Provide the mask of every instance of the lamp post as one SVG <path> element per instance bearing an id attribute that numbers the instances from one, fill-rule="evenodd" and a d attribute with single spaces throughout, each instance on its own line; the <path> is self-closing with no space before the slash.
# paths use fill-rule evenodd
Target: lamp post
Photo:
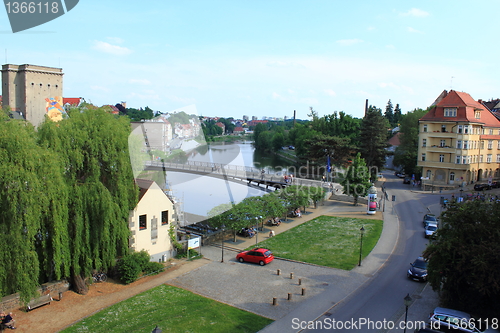
<path id="1" fill-rule="evenodd" d="M 363 226 L 360 229 L 360 250 L 359 257 L 358 266 L 361 266 L 362 252 L 363 236 L 365 230 Z"/>
<path id="2" fill-rule="evenodd" d="M 256 221 L 256 226 L 255 230 L 256 242 L 256 246 L 258 243 L 258 222 L 259 218 L 262 219 L 262 216 L 257 216 L 255 217 Z"/>
<path id="3" fill-rule="evenodd" d="M 224 261 L 224 234 L 225 230 L 226 229 L 222 228 L 221 245 L 221 252 L 222 250 L 221 257 L 221 263 L 225 262 Z"/>
<path id="4" fill-rule="evenodd" d="M 406 333 L 407 319 L 408 312 L 408 308 L 411 303 L 412 299 L 408 293 L 404 298 L 405 310 L 405 322 L 404 333 Z"/>

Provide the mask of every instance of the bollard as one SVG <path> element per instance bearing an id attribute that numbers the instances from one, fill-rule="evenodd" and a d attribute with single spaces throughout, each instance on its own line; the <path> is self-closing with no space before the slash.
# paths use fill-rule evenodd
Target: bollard
<path id="1" fill-rule="evenodd" d="M 272 305 L 276 305 L 274 306 L 278 305 L 277 300 L 276 296 L 275 298 L 274 296 L 272 300 Z"/>
<path id="2" fill-rule="evenodd" d="M 298 285 L 301 285 L 302 283 L 302 279 L 299 278 L 298 281 Z"/>
<path id="3" fill-rule="evenodd" d="M 302 288 L 302 290 L 301 295 L 304 296 L 306 292 L 306 288 Z"/>
<path id="4" fill-rule="evenodd" d="M 290 293 L 288 293 L 288 297 L 287 298 L 288 300 L 292 300 L 292 294 Z"/>
<path id="5" fill-rule="evenodd" d="M 293 278 L 294 273 L 292 271 L 290 274 L 290 279 L 294 279 Z"/>
<path id="6" fill-rule="evenodd" d="M 59 292 L 58 296 L 59 294 L 59 302 L 62 298 L 63 293 L 61 292 Z"/>
<path id="7" fill-rule="evenodd" d="M 281 270 L 279 269 L 277 269 L 277 275 L 281 275 Z"/>

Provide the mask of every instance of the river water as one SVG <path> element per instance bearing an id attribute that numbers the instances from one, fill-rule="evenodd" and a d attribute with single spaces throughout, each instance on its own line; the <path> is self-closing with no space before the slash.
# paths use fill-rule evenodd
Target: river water
<path id="1" fill-rule="evenodd" d="M 202 219 L 191 215 L 207 216 L 209 211 L 213 208 L 219 205 L 233 202 L 237 203 L 250 196 L 260 196 L 267 192 L 244 185 L 207 176 L 197 175 L 187 173 L 171 172 L 167 172 L 167 180 L 171 189 L 173 194 L 181 204 L 182 210 L 187 213 L 188 219 L 185 224 L 197 222 Z M 199 162 L 207 162 L 238 166 L 253 167 L 261 170 L 264 169 L 266 173 L 276 173 L 287 167 L 290 163 L 272 154 L 263 154 L 256 152 L 250 140 L 241 143 L 229 144 L 220 144 L 204 145 L 197 148 L 188 154 L 187 160 Z"/>

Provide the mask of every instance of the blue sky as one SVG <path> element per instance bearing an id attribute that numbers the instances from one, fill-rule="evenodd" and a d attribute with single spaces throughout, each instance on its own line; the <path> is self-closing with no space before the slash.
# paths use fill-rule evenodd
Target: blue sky
<path id="1" fill-rule="evenodd" d="M 0 12 L 0 41 L 9 64 L 32 64 L 64 68 L 64 97 L 83 97 L 96 105 L 111 104 L 126 101 L 129 107 L 146 107 L 166 112 L 194 105 L 200 115 L 229 117 L 256 116 L 291 117 L 296 109 L 298 118 L 306 119 L 310 105 L 321 115 L 341 111 L 362 118 L 365 100 L 383 110 L 389 99 L 405 112 L 429 106 L 444 88 L 467 92 L 475 99 L 499 98 L 499 68 L 498 24 L 493 14 L 500 11 L 500 1 L 352 1 L 318 0 L 302 1 L 242 0 L 220 1 L 216 0 L 108 1 L 81 0 L 74 9 L 57 19 L 26 31 L 12 34 L 5 10 Z"/>

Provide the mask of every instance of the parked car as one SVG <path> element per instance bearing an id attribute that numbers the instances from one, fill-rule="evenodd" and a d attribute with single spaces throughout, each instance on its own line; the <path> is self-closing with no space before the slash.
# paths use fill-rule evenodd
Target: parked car
<path id="1" fill-rule="evenodd" d="M 407 277 L 411 279 L 424 282 L 427 281 L 427 262 L 423 257 L 419 257 L 412 263 L 410 263 L 410 268 L 407 272 Z"/>
<path id="2" fill-rule="evenodd" d="M 493 181 L 491 184 L 491 188 L 500 188 L 500 182 L 498 181 Z"/>
<path id="3" fill-rule="evenodd" d="M 432 224 L 438 224 L 438 218 L 433 214 L 425 214 L 423 220 L 423 224 L 425 228 L 429 223 Z"/>
<path id="4" fill-rule="evenodd" d="M 405 176 L 403 180 L 403 184 L 410 184 L 411 182 L 411 177 L 407 176 Z"/>
<path id="5" fill-rule="evenodd" d="M 254 248 L 254 249 L 247 251 L 243 251 L 237 254 L 236 258 L 240 263 L 246 262 L 257 263 L 262 266 L 269 263 L 274 260 L 274 256 L 270 250 L 262 248 Z"/>
<path id="6" fill-rule="evenodd" d="M 480 333 L 498 332 L 498 330 L 488 327 L 480 327 L 480 324 L 485 324 L 485 321 L 480 320 L 473 317 L 468 313 L 447 308 L 437 307 L 430 315 L 428 323 L 431 329 L 450 332 L 459 332 Z"/>
<path id="7" fill-rule="evenodd" d="M 476 183 L 474 186 L 474 190 L 476 191 L 491 190 L 492 186 L 486 183 Z"/>
<path id="8" fill-rule="evenodd" d="M 437 224 L 433 224 L 429 223 L 425 228 L 425 238 L 434 238 L 434 234 L 437 230 L 438 228 Z"/>

